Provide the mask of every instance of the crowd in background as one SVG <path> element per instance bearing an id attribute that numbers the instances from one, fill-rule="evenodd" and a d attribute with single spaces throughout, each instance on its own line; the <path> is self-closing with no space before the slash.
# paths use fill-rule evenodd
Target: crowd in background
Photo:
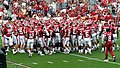
<path id="1" fill-rule="evenodd" d="M 62 16 L 67 15 L 69 17 L 78 17 L 78 16 L 87 18 L 92 17 L 93 20 L 95 15 L 96 16 L 98 17 L 97 19 L 102 17 L 102 19 L 104 14 L 106 17 L 105 19 L 107 20 L 109 19 L 106 19 L 108 16 L 115 17 L 115 18 L 120 17 L 120 4 L 119 0 L 49 0 L 51 1 L 45 0 L 3 0 L 1 1 L 0 14 L 0 19 L 2 20 L 6 20 L 11 19 L 11 21 L 13 21 L 17 19 L 24 19 L 29 20 L 29 18 L 35 18 L 39 20 L 39 18 L 44 17 L 64 17 Z M 118 20 L 119 22 L 119 18 L 116 21 Z"/>

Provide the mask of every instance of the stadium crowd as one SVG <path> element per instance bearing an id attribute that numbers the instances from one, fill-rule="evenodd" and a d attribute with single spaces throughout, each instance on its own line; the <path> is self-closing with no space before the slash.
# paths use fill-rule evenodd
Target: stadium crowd
<path id="1" fill-rule="evenodd" d="M 88 54 L 86 53 L 92 54 L 91 51 L 96 51 L 99 47 L 100 46 L 99 42 L 102 41 L 102 48 L 101 52 L 105 52 L 106 54 L 106 60 L 108 57 L 108 50 L 114 59 L 116 57 L 115 56 L 113 52 L 115 49 L 119 50 L 119 45 L 116 43 L 118 38 L 118 27 L 120 23 L 120 1 L 118 0 L 56 0 L 52 1 L 49 3 L 44 0 L 2 0 L 0 3 L 1 7 L 0 8 L 0 23 L 2 27 L 1 29 L 2 37 L 2 44 L 6 51 L 9 51 L 9 48 L 12 48 L 13 54 L 20 52 L 20 53 L 24 53 L 28 52 L 30 57 L 32 56 L 33 52 L 35 52 L 40 55 L 48 54 L 51 55 L 57 52 L 62 52 L 66 54 L 76 51 L 81 54 Z M 108 44 L 112 42 L 112 45 Z M 107 49 L 109 45 L 110 49 Z"/>

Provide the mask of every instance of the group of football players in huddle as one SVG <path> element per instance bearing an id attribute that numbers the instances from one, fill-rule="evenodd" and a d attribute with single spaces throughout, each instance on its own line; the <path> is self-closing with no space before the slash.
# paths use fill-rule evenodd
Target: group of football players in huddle
<path id="1" fill-rule="evenodd" d="M 90 19 L 83 21 L 85 20 L 74 18 L 76 19 L 68 19 L 64 18 L 60 20 L 55 19 L 51 18 L 47 20 L 42 20 L 44 19 L 38 20 L 32 18 L 29 20 L 20 19 L 22 20 L 16 20 L 13 22 L 12 23 L 8 22 L 2 24 L 2 44 L 6 51 L 9 51 L 9 48 L 12 48 L 13 54 L 15 54 L 19 52 L 22 53 L 29 53 L 29 57 L 31 57 L 34 52 L 38 54 L 39 55 L 43 55 L 47 54 L 51 55 L 57 52 L 62 52 L 66 54 L 68 54 L 75 51 L 79 53 L 80 54 L 88 54 L 86 53 L 92 54 L 91 52 L 98 49 L 100 45 L 98 41 L 102 41 L 102 52 L 105 52 L 106 50 L 105 46 L 109 46 L 109 44 L 107 44 L 107 41 L 112 41 L 112 52 L 116 47 L 119 51 L 119 47 L 116 42 L 118 37 L 118 28 L 112 19 L 108 22 L 106 22 L 103 24 L 99 23 Z M 114 57 L 114 53 L 112 56 Z M 107 51 L 109 51 L 108 49 Z"/>

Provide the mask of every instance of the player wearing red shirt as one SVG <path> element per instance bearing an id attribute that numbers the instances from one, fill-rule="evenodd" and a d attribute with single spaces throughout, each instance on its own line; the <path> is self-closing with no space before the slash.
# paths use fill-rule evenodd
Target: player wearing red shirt
<path id="1" fill-rule="evenodd" d="M 16 54 L 18 50 L 18 30 L 17 25 L 16 27 L 14 23 L 13 28 L 13 35 L 12 33 L 13 41 L 14 45 L 13 54 Z"/>
<path id="2" fill-rule="evenodd" d="M 22 25 L 21 24 L 18 28 L 18 39 L 19 37 L 18 41 L 19 40 L 18 44 L 20 45 L 20 50 L 21 48 L 20 53 L 25 53 L 24 49 L 25 45 L 25 35 L 24 26 Z"/>
<path id="3" fill-rule="evenodd" d="M 60 31 L 60 27 L 57 23 L 57 25 L 55 25 L 55 32 L 54 30 L 55 34 L 55 38 L 56 50 L 60 52 L 60 48 L 61 38 Z"/>
<path id="4" fill-rule="evenodd" d="M 30 29 L 27 34 L 27 39 L 28 37 L 27 41 L 27 45 L 29 56 L 30 57 L 32 57 L 32 52 L 34 44 L 35 34 L 34 28 L 32 27 L 30 27 Z"/>
<path id="5" fill-rule="evenodd" d="M 97 40 L 97 32 L 96 25 L 95 24 L 90 27 L 90 28 L 92 36 L 92 38 L 93 50 L 97 50 L 99 46 Z"/>
<path id="6" fill-rule="evenodd" d="M 87 54 L 88 51 L 90 55 L 91 53 L 92 55 L 91 50 L 91 32 L 89 27 L 87 26 L 86 26 L 84 31 L 83 29 L 83 32 L 84 44 L 86 48 L 85 50 L 85 54 Z"/>
<path id="7" fill-rule="evenodd" d="M 77 31 L 77 36 L 78 48 L 78 53 L 82 54 L 83 52 L 83 35 L 82 31 L 84 30 L 83 26 L 81 27 L 82 26 L 78 26 Z"/>
<path id="8" fill-rule="evenodd" d="M 37 48 L 38 54 L 43 55 L 45 54 L 42 53 L 44 45 L 43 42 L 43 32 L 44 34 L 43 29 L 42 27 L 39 27 L 37 31 L 38 31 L 38 43 Z"/>
<path id="9" fill-rule="evenodd" d="M 5 45 L 5 37 L 4 39 L 5 31 L 5 24 L 4 26 L 2 22 L 2 27 L 1 31 L 2 35 L 2 46 L 4 49 Z"/>
<path id="10" fill-rule="evenodd" d="M 115 26 L 115 24 L 112 24 L 112 28 L 111 26 L 112 30 L 111 30 L 113 34 L 113 39 L 114 43 L 113 48 L 114 51 L 116 46 L 117 50 L 119 50 L 119 44 L 118 46 L 117 41 L 119 34 L 118 36 L 119 31 L 118 33 L 118 28 L 119 27 Z"/>
<path id="11" fill-rule="evenodd" d="M 105 56 L 106 56 L 104 61 L 108 61 L 108 52 L 112 55 L 113 61 L 114 63 L 115 61 L 115 57 L 114 53 L 112 49 L 113 41 L 113 35 L 111 31 L 110 33 L 110 29 L 107 29 L 106 38 L 106 42 L 104 46 L 105 48 Z"/>
<path id="12" fill-rule="evenodd" d="M 12 46 L 13 45 L 12 32 L 13 31 L 11 27 L 11 26 L 12 25 L 7 23 L 4 29 L 4 34 L 5 42 L 4 40 L 5 44 L 5 48 L 7 48 L 6 52 L 7 51 L 9 51 L 9 46 Z"/>
<path id="13" fill-rule="evenodd" d="M 72 26 L 71 30 L 71 34 L 72 46 L 73 51 L 75 51 L 75 48 L 77 49 L 79 48 L 76 48 L 77 46 L 77 31 L 76 33 L 77 29 L 75 25 L 73 26 Z"/>
<path id="14" fill-rule="evenodd" d="M 64 48 L 64 53 L 67 54 L 71 51 L 69 49 L 70 41 L 69 43 L 70 39 L 70 29 L 67 25 L 66 28 L 64 30 L 63 42 L 63 46 L 65 49 Z"/>
<path id="15" fill-rule="evenodd" d="M 52 44 L 51 36 L 51 32 L 52 32 L 49 27 L 48 25 L 47 28 L 43 31 L 45 31 L 46 41 L 46 46 L 45 46 L 47 50 L 47 51 L 45 51 L 46 55 L 48 51 L 49 54 L 50 55 L 52 55 L 53 54 L 51 46 L 52 45 L 51 42 Z"/>
<path id="16" fill-rule="evenodd" d="M 102 26 L 102 30 L 100 34 L 101 36 L 102 45 L 102 49 L 101 52 L 104 52 L 104 47 L 103 47 L 105 39 L 104 41 L 106 33 L 106 30 L 110 28 L 109 24 L 107 23 L 106 23 Z"/>

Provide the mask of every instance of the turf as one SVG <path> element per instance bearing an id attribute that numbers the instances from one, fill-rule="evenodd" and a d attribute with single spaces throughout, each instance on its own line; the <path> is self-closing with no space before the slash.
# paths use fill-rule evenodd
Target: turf
<path id="1" fill-rule="evenodd" d="M 30 57 L 29 59 L 28 54 L 21 54 L 19 53 L 15 55 L 11 54 L 13 53 L 11 52 L 10 51 L 6 57 L 8 59 L 6 60 L 11 62 L 10 64 L 8 61 L 7 65 L 7 68 L 119 68 L 120 66 L 120 51 L 117 51 L 116 49 L 115 54 L 117 58 L 117 61 L 115 63 L 111 61 L 113 60 L 111 58 L 109 62 L 103 62 L 105 56 L 103 55 L 105 54 L 100 52 L 101 48 L 98 49 L 100 50 L 94 51 L 93 50 L 92 55 L 86 54 L 88 55 L 80 55 L 75 52 L 75 53 L 66 54 L 60 53 L 58 53 L 53 55 L 49 55 L 41 56 L 36 54 L 35 53 L 31 59 Z M 118 39 L 118 43 L 120 46 L 120 39 Z M 109 56 L 110 57 L 111 57 L 110 53 Z M 0 40 L 1 42 L 1 38 Z"/>
<path id="2" fill-rule="evenodd" d="M 15 55 L 15 56 L 11 54 L 11 51 L 7 57 L 7 60 L 12 61 L 14 61 L 16 63 L 22 64 L 32 68 L 57 68 L 55 67 L 60 68 L 74 68 L 74 67 L 78 68 L 82 67 L 80 68 L 97 68 L 95 67 L 102 68 L 106 67 L 110 68 L 114 68 L 112 67 L 117 68 L 119 68 L 120 66 L 120 65 L 112 64 L 98 61 L 89 59 L 83 58 L 76 56 L 72 56 L 75 55 L 79 55 L 76 53 L 73 54 L 73 53 L 67 55 L 60 53 L 62 54 L 56 54 L 49 56 L 50 55 L 43 56 L 39 56 L 35 54 L 34 54 L 32 58 L 28 58 L 28 55 L 26 54 L 19 54 Z M 86 56 L 94 58 L 98 58 L 102 60 L 104 59 L 104 53 L 94 52 L 92 53 L 95 53 L 90 56 L 91 55 L 83 55 Z M 115 53 L 117 57 L 118 55 L 117 61 L 118 59 L 117 63 L 120 63 L 119 52 L 116 51 Z M 8 67 L 9 68 L 12 68 L 10 67 L 9 66 L 8 64 Z M 11 65 L 15 66 L 14 64 Z M 111 59 L 110 62 L 112 61 Z M 19 68 L 19 66 L 17 67 Z"/>

